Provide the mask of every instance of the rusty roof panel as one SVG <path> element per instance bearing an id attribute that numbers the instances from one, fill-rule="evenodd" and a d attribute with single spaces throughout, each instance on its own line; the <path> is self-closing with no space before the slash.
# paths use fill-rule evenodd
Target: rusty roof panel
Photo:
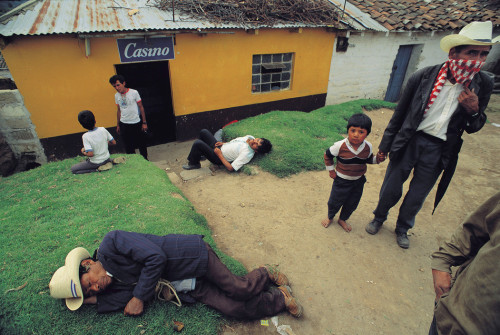
<path id="1" fill-rule="evenodd" d="M 0 17 L 0 35 L 6 36 L 21 35 L 41 35 L 50 34 L 114 32 L 135 31 L 182 30 L 225 28 L 249 28 L 236 24 L 216 24 L 183 16 L 176 11 L 162 10 L 154 6 L 154 0 L 31 0 Z M 319 25 L 295 23 L 274 25 L 274 28 L 309 27 L 320 27 L 325 25 Z M 130 15 L 130 10 L 137 10 L 136 14 Z M 251 28 L 265 28 L 263 26 Z"/>

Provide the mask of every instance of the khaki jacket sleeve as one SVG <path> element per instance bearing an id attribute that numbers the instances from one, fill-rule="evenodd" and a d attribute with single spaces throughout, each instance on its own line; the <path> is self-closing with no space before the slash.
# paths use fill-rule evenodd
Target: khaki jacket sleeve
<path id="1" fill-rule="evenodd" d="M 459 266 L 473 259 L 484 244 L 488 242 L 493 236 L 500 234 L 500 191 L 484 203 L 461 224 L 453 234 L 449 241 L 442 243 L 438 250 L 431 255 L 432 260 L 431 265 L 432 269 L 451 273 L 451 266 Z"/>

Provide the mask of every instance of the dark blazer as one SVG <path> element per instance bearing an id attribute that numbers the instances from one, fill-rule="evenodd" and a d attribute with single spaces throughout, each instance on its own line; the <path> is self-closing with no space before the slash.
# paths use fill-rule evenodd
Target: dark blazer
<path id="1" fill-rule="evenodd" d="M 97 312 L 108 312 L 124 308 L 130 299 L 134 296 L 144 301 L 152 300 L 157 281 L 161 278 L 171 281 L 183 279 L 200 277 L 206 274 L 208 265 L 208 251 L 202 235 L 169 235 L 161 236 L 116 230 L 108 233 L 103 239 L 97 252 L 97 258 L 102 264 L 105 270 L 113 276 L 113 282 L 107 290 L 97 296 Z"/>
<path id="2" fill-rule="evenodd" d="M 423 118 L 425 109 L 438 74 L 443 64 L 439 64 L 434 66 L 424 68 L 416 72 L 410 77 L 391 119 L 385 131 L 379 147 L 380 152 L 390 153 L 390 159 L 397 159 L 398 154 L 403 149 L 415 133 Z M 459 104 L 456 112 L 453 115 L 448 126 L 447 133 L 447 141 L 445 142 L 441 159 L 444 169 L 456 154 L 457 157 L 462 141 L 461 137 L 464 130 L 470 133 L 478 132 L 484 125 L 486 120 L 486 116 L 484 112 L 488 104 L 493 88 L 493 80 L 482 72 L 478 72 L 474 77 L 470 84 L 469 88 L 477 94 L 479 99 L 479 114 L 475 117 L 470 116 Z"/>

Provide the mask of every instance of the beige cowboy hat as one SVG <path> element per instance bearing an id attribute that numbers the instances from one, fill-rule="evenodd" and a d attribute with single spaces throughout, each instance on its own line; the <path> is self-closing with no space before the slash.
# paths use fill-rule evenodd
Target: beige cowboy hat
<path id="1" fill-rule="evenodd" d="M 441 39 L 440 46 L 442 50 L 448 53 L 451 48 L 462 45 L 492 45 L 500 43 L 500 36 L 499 36 L 492 40 L 492 30 L 493 26 L 491 21 L 486 21 L 484 22 L 474 22 L 470 23 L 461 29 L 459 33 L 446 36 Z"/>
<path id="2" fill-rule="evenodd" d="M 77 247 L 69 252 L 65 260 L 65 265 L 59 268 L 54 274 L 49 284 L 50 294 L 53 298 L 64 299 L 66 300 L 66 304 L 69 309 L 73 311 L 81 307 L 84 299 L 81 286 L 79 274 L 79 268 L 81 261 L 90 257 L 89 251 L 81 247 Z"/>

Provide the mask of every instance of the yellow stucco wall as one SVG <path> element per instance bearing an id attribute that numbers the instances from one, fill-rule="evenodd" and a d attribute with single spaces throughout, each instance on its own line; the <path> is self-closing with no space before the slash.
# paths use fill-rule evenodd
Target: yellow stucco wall
<path id="1" fill-rule="evenodd" d="M 174 112 L 176 116 L 317 94 L 326 93 L 331 59 L 335 35 L 322 29 L 303 29 L 301 33 L 290 31 L 286 29 L 259 29 L 258 34 L 235 31 L 222 30 L 223 34 L 209 34 L 202 36 L 195 34 L 180 34 L 176 35 L 175 59 L 170 61 L 170 78 Z M 115 92 L 108 82 L 109 77 L 115 73 L 114 65 L 120 62 L 115 38 L 91 38 L 91 56 L 85 57 L 84 41 L 73 36 L 46 36 L 18 37 L 9 42 L 2 52 L 29 111 L 39 137 L 44 138 L 70 134 L 84 131 L 77 121 L 77 115 L 80 110 L 89 109 L 93 111 L 99 126 L 111 127 L 116 125 L 116 109 L 113 96 Z M 294 52 L 294 62 L 291 90 L 251 94 L 251 84 L 252 54 L 287 53 Z"/>
<path id="2" fill-rule="evenodd" d="M 77 115 L 80 110 L 88 109 L 94 112 L 98 126 L 116 126 L 116 109 L 113 96 L 115 91 L 108 82 L 109 77 L 115 73 L 114 64 L 119 62 L 119 57 L 116 50 L 116 40 L 112 38 L 96 38 L 91 41 L 91 57 L 85 58 L 85 47 L 83 41 L 75 37 L 55 36 L 21 37 L 8 44 L 2 52 L 18 88 L 24 99 L 25 105 L 29 112 L 39 138 L 52 137 L 85 131 L 77 121 Z"/>
<path id="3" fill-rule="evenodd" d="M 262 29 L 256 34 L 239 31 L 232 34 L 210 34 L 204 37 L 192 34 L 178 36 L 177 40 L 175 60 L 170 63 L 174 109 L 177 116 L 205 111 L 253 104 L 323 93 L 327 92 L 328 80 L 334 39 L 335 35 L 322 29 L 305 29 L 300 33 L 293 33 L 286 29 Z M 251 94 L 252 55 L 257 54 L 290 53 L 294 52 L 294 66 L 292 74 L 292 84 L 290 90 L 265 93 Z"/>

